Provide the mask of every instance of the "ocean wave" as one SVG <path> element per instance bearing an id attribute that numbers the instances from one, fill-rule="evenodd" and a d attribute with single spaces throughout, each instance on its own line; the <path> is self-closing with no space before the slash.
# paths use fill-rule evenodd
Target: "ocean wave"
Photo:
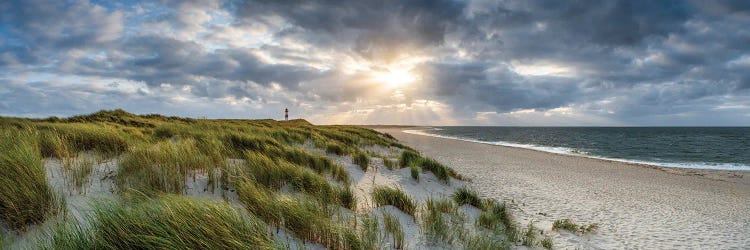
<path id="1" fill-rule="evenodd" d="M 528 144 L 523 144 L 501 141 L 484 141 L 470 138 L 450 136 L 441 135 L 425 132 L 432 130 L 443 130 L 438 128 L 428 128 L 417 130 L 403 130 L 404 133 L 458 140 L 484 144 L 521 148 L 557 154 L 574 156 L 627 163 L 649 165 L 662 167 L 696 169 L 723 170 L 737 170 L 750 171 L 750 166 L 736 163 L 722 163 L 700 162 L 658 162 L 616 158 L 593 155 L 588 152 L 579 149 L 564 147 L 556 147 Z"/>

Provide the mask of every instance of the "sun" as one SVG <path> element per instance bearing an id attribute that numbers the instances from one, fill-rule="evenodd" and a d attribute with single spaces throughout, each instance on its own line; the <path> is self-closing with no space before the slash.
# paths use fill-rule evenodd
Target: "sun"
<path id="1" fill-rule="evenodd" d="M 383 83 L 387 86 L 392 87 L 399 87 L 404 85 L 415 81 L 417 77 L 411 73 L 409 69 L 393 68 L 387 68 L 389 69 L 379 71 L 375 71 L 372 73 L 374 80 Z"/>

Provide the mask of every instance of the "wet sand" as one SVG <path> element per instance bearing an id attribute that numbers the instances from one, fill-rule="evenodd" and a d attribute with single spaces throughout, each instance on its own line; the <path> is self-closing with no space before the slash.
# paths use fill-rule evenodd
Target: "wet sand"
<path id="1" fill-rule="evenodd" d="M 377 128 L 381 131 L 389 133 L 405 144 L 452 167 L 473 180 L 468 184 L 485 196 L 510 202 L 516 220 L 524 227 L 531 221 L 547 235 L 552 236 L 557 249 L 686 249 L 750 249 L 750 172 L 666 168 L 617 162 L 543 152 L 527 149 L 491 145 L 405 133 L 401 132 L 404 128 Z M 578 224 L 598 223 L 600 228 L 594 233 L 583 235 L 551 230 L 552 221 L 568 217 Z"/>

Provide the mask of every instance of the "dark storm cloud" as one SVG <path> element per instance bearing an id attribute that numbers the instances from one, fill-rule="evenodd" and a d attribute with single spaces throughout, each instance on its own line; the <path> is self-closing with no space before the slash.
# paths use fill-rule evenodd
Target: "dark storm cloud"
<path id="1" fill-rule="evenodd" d="M 396 1 L 395 0 L 379 1 L 358 0 L 354 1 L 333 1 L 321 0 L 319 1 L 242 1 L 232 6 L 236 14 L 244 20 L 254 23 L 260 17 L 271 15 L 278 15 L 303 30 L 310 32 L 307 36 L 313 40 L 317 40 L 319 45 L 332 47 L 341 46 L 342 41 L 347 48 L 369 57 L 379 59 L 388 59 L 393 56 L 390 52 L 396 52 L 400 49 L 409 49 L 441 45 L 444 41 L 444 37 L 453 24 L 460 18 L 465 5 L 463 1 L 443 0 Z"/>

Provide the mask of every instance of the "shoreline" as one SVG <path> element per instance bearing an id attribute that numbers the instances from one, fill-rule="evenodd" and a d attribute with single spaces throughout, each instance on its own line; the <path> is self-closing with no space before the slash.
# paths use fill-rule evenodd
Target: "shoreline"
<path id="1" fill-rule="evenodd" d="M 471 178 L 471 186 L 487 197 L 509 201 L 518 222 L 523 226 L 532 221 L 548 235 L 552 235 L 557 248 L 633 248 L 736 247 L 743 248 L 750 247 L 750 240 L 744 233 L 750 226 L 750 178 L 745 177 L 747 171 L 674 168 L 607 160 L 547 152 L 531 149 L 480 143 L 422 135 L 409 134 L 394 128 L 380 128 L 376 130 L 391 134 L 404 144 L 413 147 L 428 156 L 439 160 Z M 581 235 L 550 230 L 553 220 L 566 218 L 582 224 L 597 223 L 602 228 L 594 234 Z"/>
<path id="2" fill-rule="evenodd" d="M 562 156 L 578 157 L 615 163 L 619 163 L 642 167 L 662 169 L 663 171 L 678 170 L 718 171 L 750 173 L 750 168 L 746 169 L 723 168 L 719 167 L 714 168 L 706 167 L 693 167 L 681 166 L 676 163 L 672 166 L 666 165 L 670 163 L 649 162 L 636 160 L 622 159 L 572 153 L 561 152 L 537 148 L 546 146 L 541 146 L 521 144 L 506 142 L 496 142 L 482 141 L 449 136 L 446 136 L 422 132 L 420 132 L 433 127 L 408 127 L 412 129 L 408 129 L 400 130 L 404 133 L 437 138 L 462 141 L 467 142 L 495 146 L 522 149 L 552 154 Z M 377 127 L 373 129 L 394 129 L 396 128 Z M 749 166 L 742 165 L 738 167 L 747 167 Z"/>

